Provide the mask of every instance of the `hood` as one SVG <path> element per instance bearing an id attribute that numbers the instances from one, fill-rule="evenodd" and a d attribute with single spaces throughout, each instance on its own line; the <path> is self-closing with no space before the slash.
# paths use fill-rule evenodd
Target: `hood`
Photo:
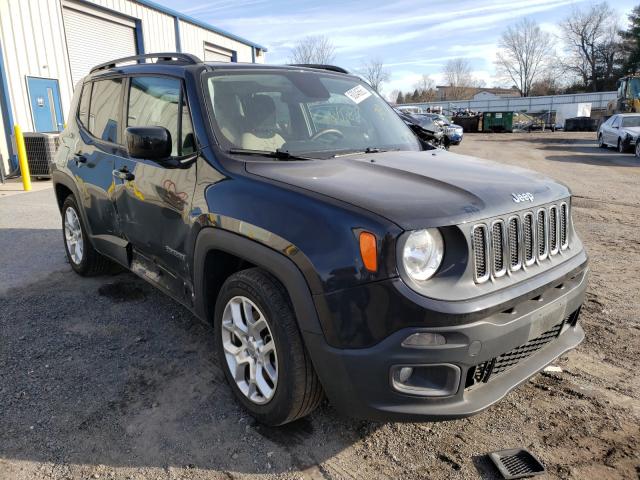
<path id="1" fill-rule="evenodd" d="M 564 186 L 540 174 L 523 169 L 440 150 L 417 152 L 385 152 L 349 156 L 325 160 L 297 162 L 247 162 L 246 169 L 250 173 L 322 194 L 368 210 L 387 218 L 406 230 L 435 226 L 453 225 L 517 211 L 567 197 L 570 191 Z M 516 203 L 512 194 L 529 193 L 533 195 L 533 203 L 526 200 Z"/>
<path id="2" fill-rule="evenodd" d="M 636 127 L 623 127 L 623 129 L 626 133 L 627 132 L 635 137 L 639 135 L 640 135 L 640 126 Z"/>

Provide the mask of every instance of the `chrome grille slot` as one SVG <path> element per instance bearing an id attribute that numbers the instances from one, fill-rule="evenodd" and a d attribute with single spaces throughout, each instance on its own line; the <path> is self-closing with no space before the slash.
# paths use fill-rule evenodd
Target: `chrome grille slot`
<path id="1" fill-rule="evenodd" d="M 535 251 L 534 247 L 535 239 L 535 234 L 533 226 L 533 215 L 531 212 L 527 212 L 523 218 L 523 240 L 524 238 L 523 246 L 525 265 L 528 266 L 534 263 L 535 259 Z"/>
<path id="2" fill-rule="evenodd" d="M 521 241 L 521 235 L 519 217 L 515 216 L 509 219 L 508 224 L 508 244 L 510 265 L 511 271 L 516 271 L 520 269 L 522 265 L 521 256 L 521 249 L 520 245 Z"/>
<path id="3" fill-rule="evenodd" d="M 566 203 L 562 203 L 560 206 L 559 224 L 560 242 L 560 246 L 562 250 L 566 249 L 568 246 L 568 237 L 567 232 L 568 226 L 567 228 L 568 222 L 568 207 Z"/>
<path id="4" fill-rule="evenodd" d="M 475 280 L 478 284 L 488 280 L 490 276 L 488 258 L 488 234 L 486 225 L 482 224 L 473 226 L 472 235 L 473 243 L 472 243 L 474 263 L 474 272 Z"/>
<path id="5" fill-rule="evenodd" d="M 502 277 L 506 272 L 506 266 L 505 255 L 507 250 L 506 245 L 506 240 L 504 232 L 504 224 L 502 220 L 498 220 L 492 224 L 491 241 L 491 248 L 493 268 L 493 273 L 495 277 Z"/>
<path id="6" fill-rule="evenodd" d="M 558 247 L 559 243 L 558 236 L 559 231 L 558 226 L 558 222 L 557 207 L 554 205 L 549 208 L 549 252 L 552 256 L 558 253 Z"/>
<path id="7" fill-rule="evenodd" d="M 539 260 L 543 260 L 547 257 L 548 249 L 548 229 L 546 212 L 543 208 L 537 211 L 536 220 L 537 244 L 537 252 Z"/>

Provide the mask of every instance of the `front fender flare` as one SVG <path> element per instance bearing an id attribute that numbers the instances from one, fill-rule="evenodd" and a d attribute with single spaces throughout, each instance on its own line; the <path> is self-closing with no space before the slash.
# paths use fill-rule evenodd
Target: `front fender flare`
<path id="1" fill-rule="evenodd" d="M 196 315 L 205 321 L 212 318 L 213 312 L 208 311 L 205 288 L 204 266 L 207 253 L 213 250 L 218 250 L 241 258 L 267 271 L 281 282 L 288 292 L 300 329 L 302 333 L 323 334 L 309 287 L 305 278 L 294 262 L 282 254 L 249 238 L 218 228 L 208 227 L 202 229 L 197 236 L 194 252 L 194 277 L 195 311 Z"/>

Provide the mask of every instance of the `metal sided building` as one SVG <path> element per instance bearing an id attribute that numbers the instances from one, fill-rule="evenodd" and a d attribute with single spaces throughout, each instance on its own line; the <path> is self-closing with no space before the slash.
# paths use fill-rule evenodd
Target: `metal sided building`
<path id="1" fill-rule="evenodd" d="M 4 171 L 8 173 L 17 166 L 12 138 L 14 125 L 18 123 L 24 132 L 53 132 L 62 130 L 66 121 L 74 86 L 94 65 L 117 58 L 138 54 L 175 51 L 194 54 L 206 61 L 217 61 L 263 63 L 266 49 L 257 44 L 147 0 L 0 0 L 0 150 L 4 163 Z"/>

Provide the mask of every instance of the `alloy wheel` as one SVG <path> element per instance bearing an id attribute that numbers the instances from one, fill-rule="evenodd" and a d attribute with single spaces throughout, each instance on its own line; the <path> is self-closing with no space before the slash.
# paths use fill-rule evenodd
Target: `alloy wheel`
<path id="1" fill-rule="evenodd" d="M 83 261 L 84 245 L 82 231 L 79 218 L 74 208 L 68 207 L 65 212 L 64 229 L 64 233 L 67 249 L 71 259 L 77 266 Z"/>
<path id="2" fill-rule="evenodd" d="M 276 347 L 267 319 L 257 306 L 249 298 L 242 296 L 236 296 L 229 300 L 223 312 L 221 329 L 222 343 L 227 364 L 238 389 L 251 401 L 256 404 L 266 404 L 274 397 L 278 380 L 278 363 Z"/>

